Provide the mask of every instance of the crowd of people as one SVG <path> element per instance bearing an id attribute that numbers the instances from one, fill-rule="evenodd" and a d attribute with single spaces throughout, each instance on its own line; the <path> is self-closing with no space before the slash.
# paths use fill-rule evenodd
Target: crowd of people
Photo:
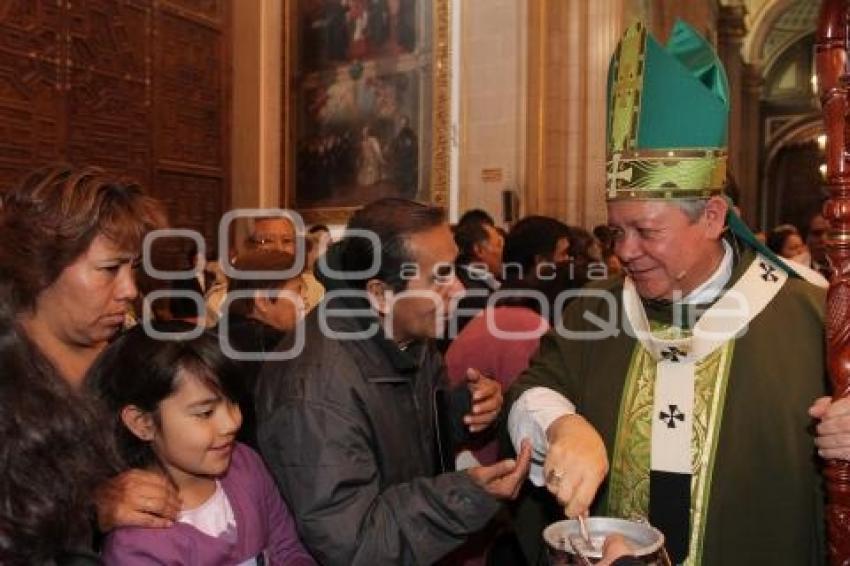
<path id="1" fill-rule="evenodd" d="M 824 220 L 815 217 L 806 234 L 781 225 L 760 243 L 733 211 L 716 174 L 695 179 L 693 186 L 630 186 L 613 174 L 606 189 L 608 223 L 590 231 L 544 216 L 528 216 L 503 229 L 483 210 L 469 210 L 452 226 L 440 207 L 404 199 L 384 198 L 357 209 L 335 243 L 325 225 L 304 230 L 291 214 L 253 217 L 245 235 L 220 257 L 189 256 L 197 276 L 171 286 L 182 292 L 163 302 L 142 300 L 136 278 L 146 237 L 168 224 L 162 207 L 138 185 L 93 167 L 50 166 L 0 194 L 0 564 L 546 564 L 543 526 L 563 518 L 596 515 L 646 519 L 663 533 L 672 564 L 825 564 L 821 459 L 850 459 L 850 401 L 827 397 L 823 321 L 825 294 Z M 636 50 L 616 53 L 612 96 L 631 96 L 634 77 Z M 609 536 L 600 565 L 641 563 L 634 542 Z M 618 163 L 643 143 L 609 133 Z M 671 45 L 701 46 L 688 26 L 676 24 Z M 626 32 L 648 43 L 639 26 Z M 654 47 L 648 57 L 674 56 Z M 663 151 L 664 171 L 675 151 Z M 669 147 L 690 147 L 680 136 Z"/>
<path id="2" fill-rule="evenodd" d="M 39 171 L 4 195 L 0 218 L 2 278 L 4 480 L 0 551 L 4 563 L 103 561 L 107 563 L 237 563 L 260 556 L 282 563 L 485 563 L 537 563 L 541 558 L 540 532 L 561 502 L 571 517 L 587 512 L 604 477 L 616 471 L 618 448 L 616 410 L 592 426 L 575 411 L 600 416 L 622 396 L 594 393 L 587 386 L 615 390 L 614 377 L 629 373 L 631 350 L 618 339 L 589 342 L 564 339 L 555 327 L 582 328 L 578 313 L 600 311 L 579 289 L 623 287 L 623 270 L 634 279 L 640 297 L 663 298 L 674 290 L 688 291 L 675 272 L 695 273 L 694 288 L 715 268 L 741 271 L 750 252 L 734 250 L 735 238 L 720 238 L 726 202 L 709 200 L 693 223 L 676 204 L 664 204 L 656 217 L 683 217 L 682 232 L 710 217 L 714 222 L 704 250 L 653 252 L 633 225 L 647 214 L 610 207 L 612 223 L 589 232 L 543 216 L 526 216 L 505 232 L 485 211 L 471 210 L 450 227 L 441 209 L 401 199 L 381 199 L 358 211 L 347 227 L 377 234 L 380 249 L 367 239 L 347 236 L 332 244 L 328 228 L 319 224 L 301 235 L 287 216 L 257 217 L 242 245 L 226 259 L 239 271 L 267 273 L 260 278 L 223 277 L 217 261 L 199 262 L 195 284 L 205 308 L 187 309 L 178 299 L 148 313 L 150 324 L 143 324 L 134 277 L 145 235 L 167 224 L 161 208 L 137 186 L 92 168 L 53 167 Z M 817 287 L 801 281 L 792 286 L 810 299 L 793 301 L 795 344 L 818 344 L 812 357 L 793 349 L 781 372 L 804 376 L 793 396 L 812 402 L 823 394 L 822 323 Z M 807 245 L 793 227 L 779 226 L 766 240 L 777 256 L 817 267 L 823 250 L 820 217 L 806 239 L 812 258 L 800 257 Z M 840 408 L 820 400 L 810 411 L 825 422 L 819 444 L 826 455 L 846 455 Z M 773 487 L 788 495 L 806 490 L 803 456 L 814 449 L 809 437 L 794 441 L 799 467 Z M 506 428 L 517 449 L 507 460 L 498 437 L 504 394 L 510 401 Z M 773 322 L 756 320 L 740 348 L 758 353 L 761 328 Z M 544 490 L 553 455 L 568 474 Z M 277 359 L 275 352 L 290 351 L 300 323 L 304 343 L 294 358 Z M 641 274 L 646 256 L 658 264 L 659 280 Z M 757 357 L 731 367 L 735 373 L 766 362 Z M 369 336 L 339 339 L 375 326 L 382 330 Z M 357 280 L 343 274 L 366 272 L 371 264 L 379 270 Z M 307 254 L 296 270 L 299 238 Z M 729 450 L 755 450 L 757 446 L 739 442 Z M 498 502 L 522 497 L 507 509 Z M 785 379 L 783 397 L 796 385 Z M 624 489 L 609 480 L 605 490 Z M 712 265 L 696 269 L 697 258 Z M 725 417 L 749 422 L 743 414 Z"/>

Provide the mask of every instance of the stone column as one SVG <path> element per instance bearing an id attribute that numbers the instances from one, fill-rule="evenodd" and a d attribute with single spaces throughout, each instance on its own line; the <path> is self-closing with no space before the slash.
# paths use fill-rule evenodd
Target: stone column
<path id="1" fill-rule="evenodd" d="M 718 37 L 717 52 L 726 70 L 730 92 L 729 149 L 728 167 L 740 186 L 742 193 L 750 189 L 742 179 L 743 125 L 744 120 L 743 111 L 744 98 L 743 87 L 744 61 L 742 57 L 741 50 L 746 32 L 746 26 L 745 22 L 746 10 L 743 5 L 722 5 L 720 9 L 718 19 Z M 742 207 L 747 215 L 749 207 Z"/>
<path id="2" fill-rule="evenodd" d="M 743 76 L 742 101 L 742 118 L 740 144 L 739 171 L 737 179 L 741 187 L 741 206 L 745 221 L 755 228 L 765 228 L 759 225 L 759 216 L 760 210 L 759 199 L 761 191 L 760 174 L 760 162 L 761 148 L 763 143 L 762 132 L 761 100 L 764 81 L 763 73 L 760 66 L 751 64 L 745 64 Z"/>
<path id="3" fill-rule="evenodd" d="M 232 207 L 237 208 L 280 207 L 281 111 L 282 41 L 282 3 L 277 0 L 240 0 L 233 12 L 233 43 L 231 151 L 232 183 Z"/>
<path id="4" fill-rule="evenodd" d="M 529 5 L 528 85 L 527 182 L 524 213 L 549 215 L 568 223 L 590 227 L 605 220 L 604 193 L 606 111 L 606 82 L 608 63 L 622 31 L 624 7 L 622 0 L 530 0 Z"/>

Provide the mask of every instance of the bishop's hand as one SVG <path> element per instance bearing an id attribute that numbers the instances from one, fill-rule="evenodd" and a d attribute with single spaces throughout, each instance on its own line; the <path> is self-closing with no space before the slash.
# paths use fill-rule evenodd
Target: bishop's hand
<path id="1" fill-rule="evenodd" d="M 823 397 L 816 400 L 809 410 L 809 415 L 821 421 L 816 428 L 817 435 L 815 441 L 820 456 L 827 459 L 835 459 L 850 460 L 850 398 L 844 398 L 834 401 L 829 397 Z"/>
<path id="2" fill-rule="evenodd" d="M 580 415 L 573 414 L 563 416 L 554 421 L 547 430 L 549 446 L 543 469 L 547 487 L 565 509 L 567 516 L 573 518 L 581 514 L 586 514 L 595 496 L 598 489 L 608 472 L 608 461 L 604 442 L 596 430 Z"/>

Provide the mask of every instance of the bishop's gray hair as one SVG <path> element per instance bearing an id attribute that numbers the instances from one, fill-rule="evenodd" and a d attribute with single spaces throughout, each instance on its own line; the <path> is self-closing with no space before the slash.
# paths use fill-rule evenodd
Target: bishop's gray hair
<path id="1" fill-rule="evenodd" d="M 677 199 L 670 202 L 682 210 L 688 217 L 691 223 L 697 222 L 703 214 L 709 199 L 703 198 L 692 198 L 690 199 Z"/>

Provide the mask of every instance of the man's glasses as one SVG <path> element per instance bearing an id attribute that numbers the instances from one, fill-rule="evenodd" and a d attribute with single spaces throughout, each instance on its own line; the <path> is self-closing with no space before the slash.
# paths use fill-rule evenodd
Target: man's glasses
<path id="1" fill-rule="evenodd" d="M 265 235 L 259 234 L 249 237 L 248 240 L 249 244 L 253 247 L 260 248 L 281 247 L 285 247 L 293 245 L 295 241 L 295 238 L 291 236 L 287 236 Z"/>

